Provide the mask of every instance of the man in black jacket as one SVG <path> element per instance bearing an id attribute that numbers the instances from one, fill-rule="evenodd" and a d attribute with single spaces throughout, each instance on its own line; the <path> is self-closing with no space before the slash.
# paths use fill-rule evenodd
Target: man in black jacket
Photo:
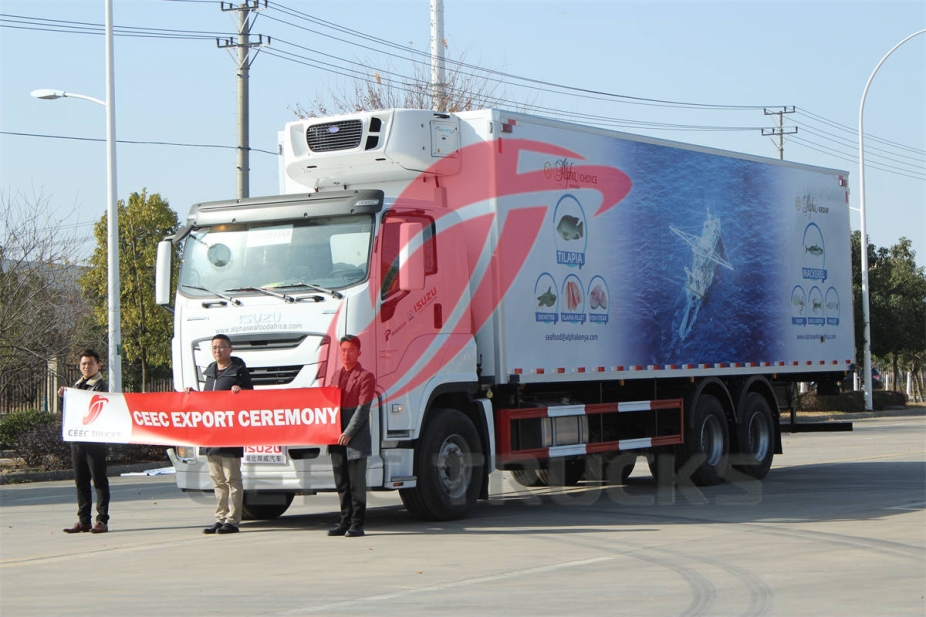
<path id="1" fill-rule="evenodd" d="M 217 505 L 215 514 L 216 522 L 202 531 L 207 534 L 225 534 L 238 532 L 242 514 L 244 493 L 241 471 L 241 462 L 243 455 L 243 447 L 209 447 L 200 449 L 200 454 L 206 454 L 210 476 L 215 486 Z M 251 378 L 244 361 L 237 357 L 230 356 L 233 350 L 229 337 L 223 334 L 217 334 L 211 341 L 214 360 L 205 370 L 205 391 L 226 390 L 236 393 L 243 389 L 253 390 Z"/>
<path id="2" fill-rule="evenodd" d="M 70 534 L 83 532 L 104 533 L 108 531 L 110 492 L 107 474 L 107 443 L 71 442 L 72 463 L 74 472 L 78 503 L 78 522 L 73 526 L 62 531 Z M 87 349 L 81 353 L 79 365 L 82 376 L 72 387 L 86 390 L 108 392 L 108 385 L 100 372 L 100 356 L 95 350 Z M 97 515 L 95 524 L 91 526 L 91 510 L 92 506 L 91 479 L 97 497 Z M 63 385 L 58 392 L 59 398 L 64 396 L 65 387 Z"/>

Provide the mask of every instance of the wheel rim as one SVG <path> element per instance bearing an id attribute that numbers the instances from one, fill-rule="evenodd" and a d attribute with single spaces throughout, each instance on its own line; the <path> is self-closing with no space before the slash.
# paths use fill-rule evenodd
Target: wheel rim
<path id="1" fill-rule="evenodd" d="M 753 415 L 750 419 L 748 430 L 749 448 L 751 453 L 757 461 L 763 461 L 767 455 L 770 448 L 771 436 L 771 431 L 768 423 L 762 415 L 757 413 Z"/>
<path id="2" fill-rule="evenodd" d="M 470 485 L 472 476 L 472 469 L 469 463 L 470 452 L 466 441 L 458 435 L 451 435 L 442 444 L 438 454 L 438 476 L 442 488 L 451 498 L 459 498 L 465 495 Z"/>
<path id="3" fill-rule="evenodd" d="M 701 451 L 706 457 L 706 462 L 709 466 L 714 467 L 719 463 L 723 455 L 724 443 L 722 428 L 718 419 L 715 416 L 711 415 L 707 417 L 702 425 L 700 442 L 701 444 Z"/>

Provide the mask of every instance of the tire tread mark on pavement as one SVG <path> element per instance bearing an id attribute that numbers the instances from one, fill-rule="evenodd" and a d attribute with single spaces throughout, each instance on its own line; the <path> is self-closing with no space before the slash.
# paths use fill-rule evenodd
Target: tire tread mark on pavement
<path id="1" fill-rule="evenodd" d="M 284 617 L 329 611 L 336 609 L 352 606 L 379 602 L 418 594 L 427 593 L 453 588 L 475 585 L 559 570 L 567 568 L 580 567 L 613 560 L 614 556 L 608 556 L 555 564 L 520 570 L 505 572 L 493 575 L 459 580 L 425 587 L 409 589 L 371 596 L 360 597 L 318 605 L 301 607 L 268 613 L 262 613 L 266 617 Z"/>

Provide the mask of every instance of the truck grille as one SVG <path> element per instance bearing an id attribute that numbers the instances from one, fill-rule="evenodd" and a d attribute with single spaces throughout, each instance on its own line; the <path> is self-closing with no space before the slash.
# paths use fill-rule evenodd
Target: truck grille
<path id="1" fill-rule="evenodd" d="M 257 368 L 247 367 L 254 386 L 279 385 L 290 384 L 296 377 L 302 367 L 301 365 L 291 366 L 263 367 Z"/>
<path id="2" fill-rule="evenodd" d="M 363 132 L 361 119 L 353 119 L 312 125 L 306 129 L 306 138 L 309 148 L 315 152 L 325 152 L 354 149 L 359 146 Z"/>

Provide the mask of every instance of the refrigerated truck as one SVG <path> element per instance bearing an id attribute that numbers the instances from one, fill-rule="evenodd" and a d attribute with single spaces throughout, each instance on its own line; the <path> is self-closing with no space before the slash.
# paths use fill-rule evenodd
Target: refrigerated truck
<path id="1" fill-rule="evenodd" d="M 459 518 L 488 493 L 488 473 L 508 469 L 523 485 L 623 481 L 642 455 L 655 475 L 709 486 L 734 477 L 763 478 L 781 447 L 781 432 L 800 428 L 793 423 L 797 382 L 814 382 L 820 393 L 834 392 L 854 361 L 847 173 L 595 128 L 494 109 L 452 113 L 398 109 L 291 121 L 281 134 L 281 195 L 194 204 L 182 229 L 159 248 L 158 303 L 170 303 L 169 257 L 182 243 L 182 262 L 174 302 L 173 370 L 176 387 L 201 387 L 214 334 L 228 334 L 258 388 L 312 388 L 326 386 L 338 364 L 338 339 L 348 333 L 361 338 L 361 362 L 378 380 L 370 419 L 374 444 L 367 477 L 370 489 L 397 490 L 409 511 L 428 520 Z M 262 518 L 282 514 L 296 495 L 335 489 L 326 445 L 289 443 L 248 448 L 243 469 L 247 517 Z M 188 446 L 171 450 L 179 487 L 188 491 L 212 490 L 204 458 Z"/>

